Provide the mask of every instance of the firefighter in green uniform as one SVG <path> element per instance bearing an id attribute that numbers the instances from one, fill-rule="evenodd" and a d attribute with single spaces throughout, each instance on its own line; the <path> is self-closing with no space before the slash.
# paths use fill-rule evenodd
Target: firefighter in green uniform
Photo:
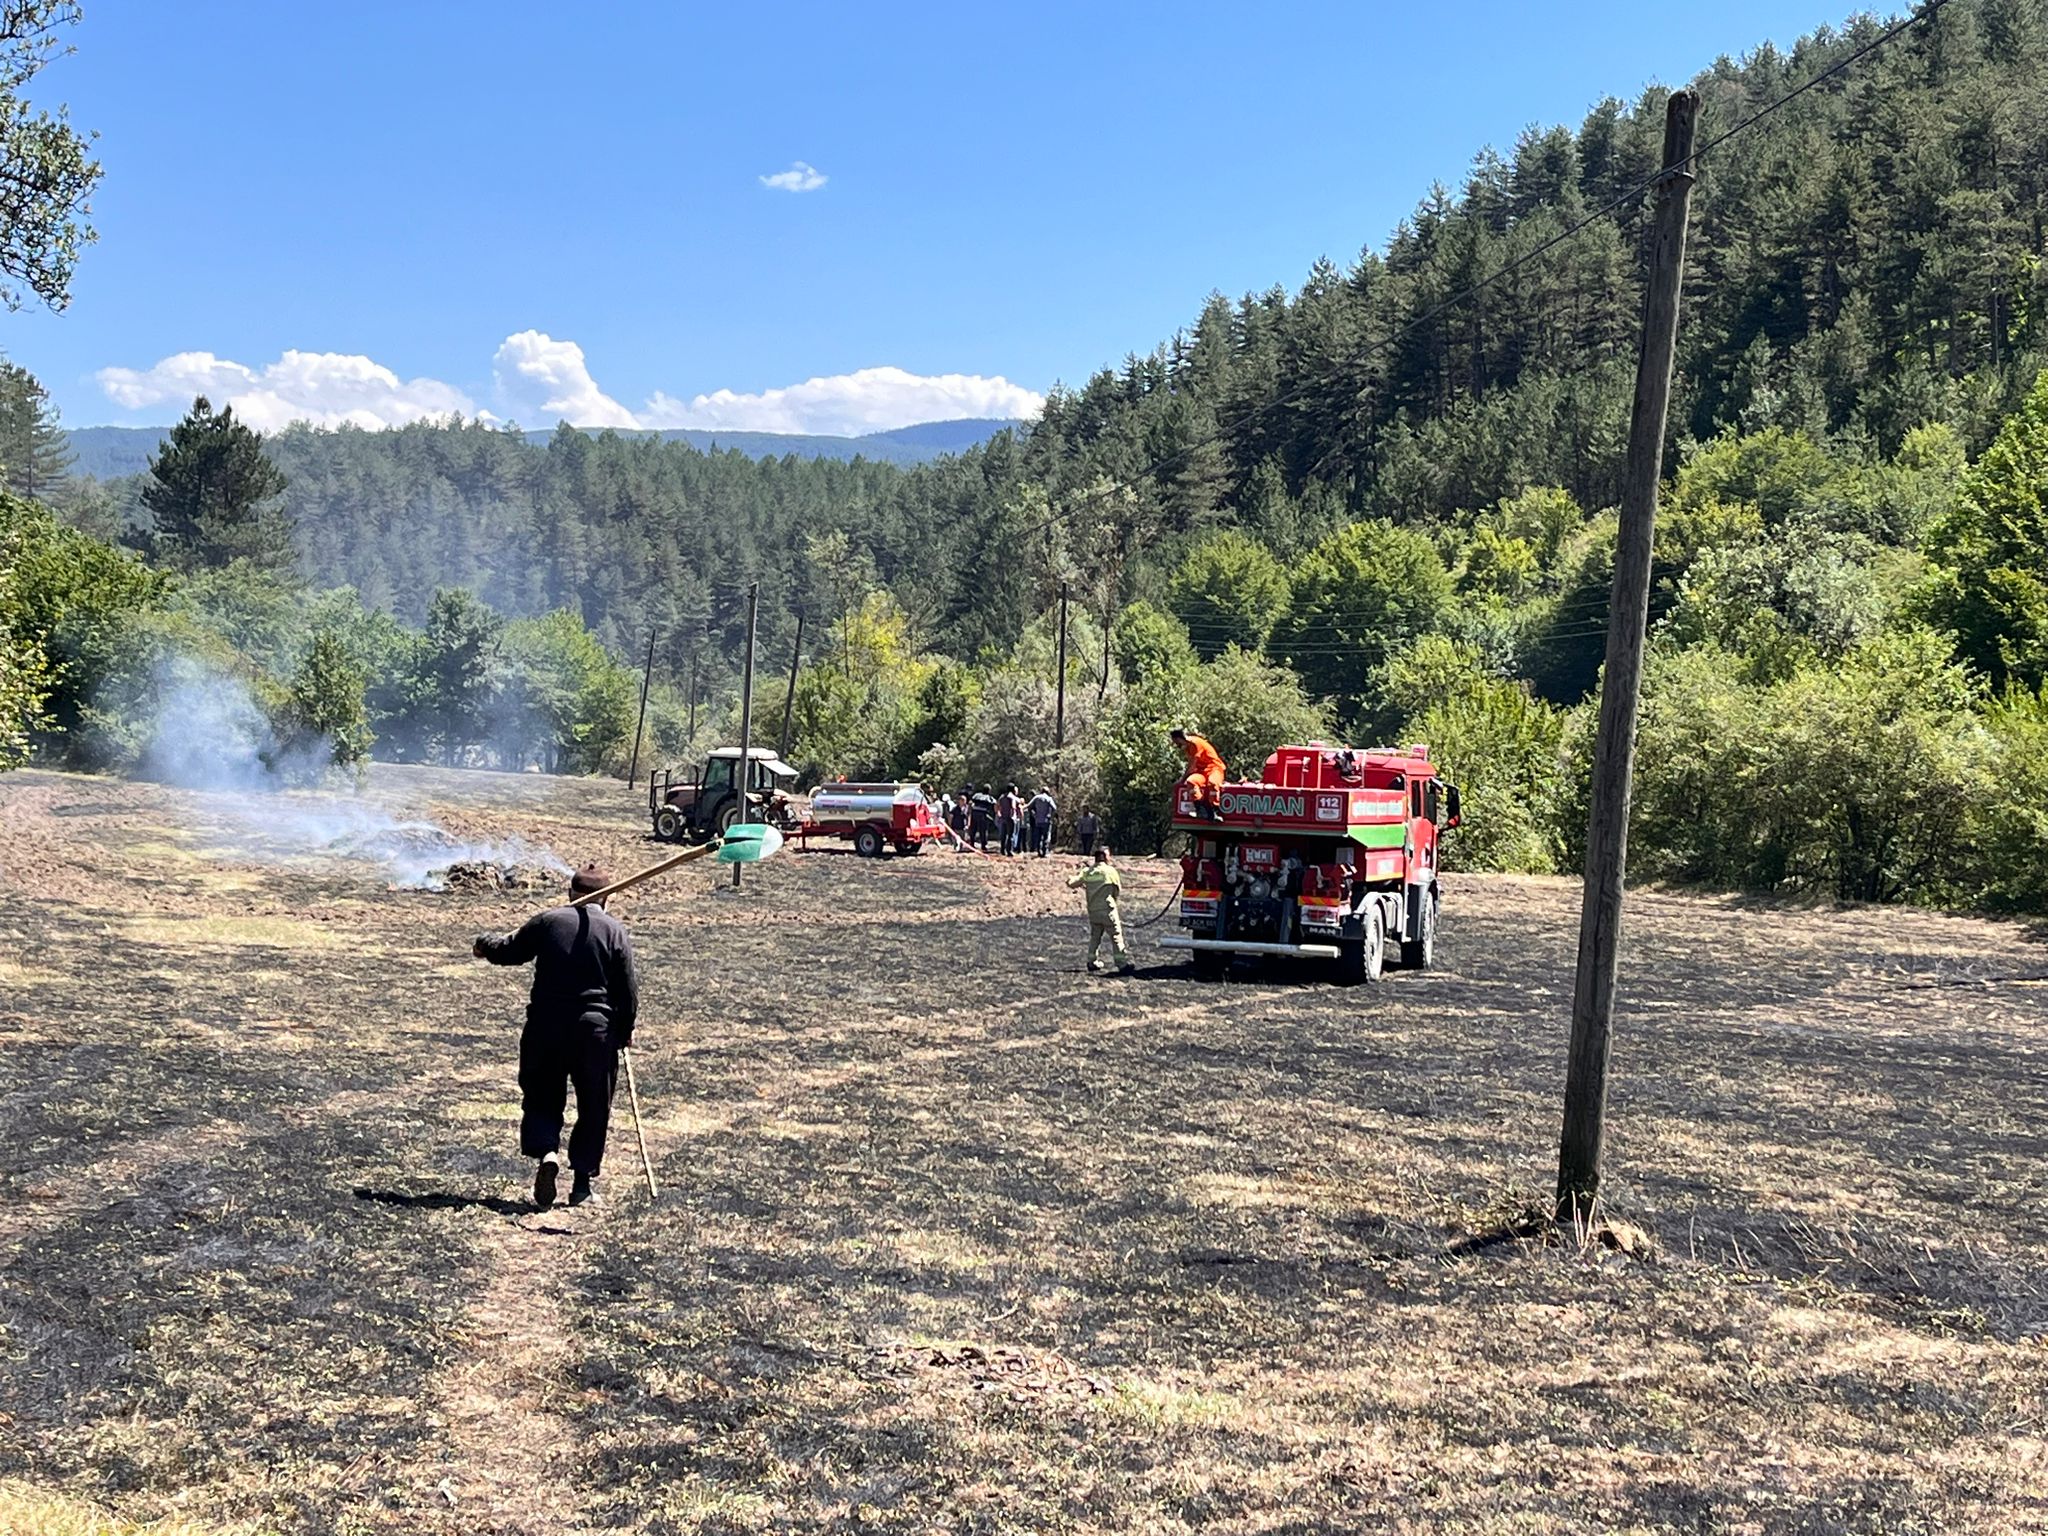
<path id="1" fill-rule="evenodd" d="M 1103 968 L 1097 959 L 1104 937 L 1109 939 L 1118 974 L 1130 974 L 1135 968 L 1126 946 L 1119 906 L 1120 876 L 1111 861 L 1111 850 L 1106 846 L 1098 846 L 1094 851 L 1092 864 L 1070 878 L 1068 886 L 1085 892 L 1090 931 L 1087 970 L 1098 973 Z"/>

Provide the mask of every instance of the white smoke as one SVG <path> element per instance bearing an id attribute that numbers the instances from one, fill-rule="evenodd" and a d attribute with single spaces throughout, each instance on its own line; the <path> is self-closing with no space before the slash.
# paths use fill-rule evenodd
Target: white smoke
<path id="1" fill-rule="evenodd" d="M 442 891 L 450 867 L 472 863 L 542 871 L 564 879 L 571 870 L 551 849 L 516 838 L 478 843 L 459 838 L 431 820 L 405 815 L 359 792 L 301 788 L 333 778 L 331 740 L 285 742 L 243 681 L 193 658 L 181 656 L 160 663 L 156 682 L 157 714 L 135 772 L 145 779 L 216 796 L 213 807 L 234 839 L 235 851 L 263 863 L 321 857 L 374 866 L 393 887 Z"/>

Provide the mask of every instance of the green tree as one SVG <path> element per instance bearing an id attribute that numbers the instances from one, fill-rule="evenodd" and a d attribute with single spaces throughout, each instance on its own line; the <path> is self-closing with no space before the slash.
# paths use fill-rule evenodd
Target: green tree
<path id="1" fill-rule="evenodd" d="M 34 732 L 46 721 L 44 709 L 50 683 L 49 664 L 37 633 L 31 630 L 19 593 L 19 561 L 34 524 L 32 518 L 8 515 L 8 509 L 0 507 L 0 770 L 16 767 L 28 759 Z"/>
<path id="2" fill-rule="evenodd" d="M 0 482 L 21 496 L 48 501 L 61 488 L 73 462 L 67 438 L 58 423 L 58 414 L 42 384 L 30 373 L 13 362 L 0 361 Z"/>
<path id="3" fill-rule="evenodd" d="M 1982 864 L 1981 898 L 1989 905 L 2009 910 L 2048 914 L 2048 689 L 2033 694 L 2013 693 L 1987 710 L 1984 723 L 1992 743 L 1993 757 L 1985 793 L 1972 814 L 1972 833 Z"/>
<path id="4" fill-rule="evenodd" d="M 281 768 L 315 777 L 329 767 L 352 768 L 367 760 L 374 738 L 367 719 L 365 674 L 342 636 L 323 630 L 313 635 L 290 679 L 279 731 L 283 750 Z"/>
<path id="5" fill-rule="evenodd" d="M 920 763 L 925 750 L 936 745 L 951 744 L 956 747 L 963 741 L 980 699 L 980 683 L 971 669 L 956 660 L 938 659 L 917 689 L 913 713 L 906 731 L 905 749 Z"/>
<path id="6" fill-rule="evenodd" d="M 62 106 L 53 113 L 32 107 L 22 93 L 46 65 L 68 50 L 58 40 L 58 30 L 78 22 L 81 8 L 70 0 L 12 0 L 0 9 L 0 204 L 7 212 L 0 229 L 0 301 L 18 310 L 29 294 L 56 311 L 68 305 L 70 283 L 80 251 L 96 237 L 88 220 L 90 195 L 102 172 L 89 152 L 90 137 L 73 129 Z"/>
<path id="7" fill-rule="evenodd" d="M 1394 652 L 1444 624 L 1454 599 L 1451 580 L 1430 541 L 1420 533 L 1384 522 L 1361 522 L 1320 543 L 1303 562 L 1294 584 L 1293 603 L 1273 634 L 1272 649 L 1294 667 L 1310 691 L 1335 700 L 1342 720 L 1355 718 L 1370 673 Z"/>
<path id="8" fill-rule="evenodd" d="M 1561 842 L 1556 817 L 1563 790 L 1562 713 L 1535 697 L 1526 684 L 1481 677 L 1437 699 L 1405 723 L 1403 740 L 1427 745 L 1442 775 L 1462 789 L 1461 825 L 1446 842 L 1446 862 L 1458 868 L 1544 873 L 1557 869 Z"/>
<path id="9" fill-rule="evenodd" d="M 170 579 L 143 566 L 134 556 L 59 523 L 45 508 L 0 490 L 0 544 L 6 545 L 7 598 L 0 612 L 0 646 L 18 658 L 22 676 L 33 680 L 44 699 L 34 723 L 38 739 L 48 747 L 77 727 L 104 682 L 122 633 L 141 614 L 163 603 Z M 67 745 L 64 756 L 75 757 Z"/>
<path id="10" fill-rule="evenodd" d="M 2010 683 L 2034 692 L 2048 679 L 2048 371 L 2041 373 L 2027 397 L 1963 481 L 1953 512 L 1937 526 L 1929 541 L 1929 554 L 1937 569 L 1919 604 L 1923 615 L 1954 633 L 1959 651 L 2000 692 Z"/>
<path id="11" fill-rule="evenodd" d="M 548 772 L 594 773 L 626 749 L 635 723 L 636 687 L 634 675 L 605 649 L 576 615 L 563 608 L 538 619 L 515 622 L 506 627 L 503 640 L 504 676 L 496 739 L 501 753 L 509 753 L 516 767 L 529 751 L 537 750 Z"/>
<path id="12" fill-rule="evenodd" d="M 1118 614 L 1112 627 L 1112 646 L 1115 666 L 1125 679 L 1138 683 L 1158 682 L 1192 670 L 1199 661 L 1185 626 L 1143 599 L 1126 604 Z"/>
<path id="13" fill-rule="evenodd" d="M 1168 583 L 1168 605 L 1187 628 L 1200 655 L 1211 659 L 1231 645 L 1258 652 L 1289 602 L 1289 583 L 1282 565 L 1264 545 L 1231 529 L 1206 537 L 1189 552 Z"/>
<path id="14" fill-rule="evenodd" d="M 183 570 L 219 567 L 241 558 L 262 569 L 286 569 L 294 559 L 289 525 L 277 504 L 288 483 L 283 473 L 264 456 L 262 436 L 235 420 L 231 406 L 215 412 L 206 398 L 200 396 L 152 457 L 141 499 L 152 517 L 151 544 L 163 560 Z"/>
<path id="15" fill-rule="evenodd" d="M 457 764 L 466 750 L 485 741 L 489 733 L 498 649 L 504 628 L 502 618 L 464 589 L 440 589 L 433 594 L 422 639 L 415 657 L 414 710 L 420 735 L 448 764 Z"/>

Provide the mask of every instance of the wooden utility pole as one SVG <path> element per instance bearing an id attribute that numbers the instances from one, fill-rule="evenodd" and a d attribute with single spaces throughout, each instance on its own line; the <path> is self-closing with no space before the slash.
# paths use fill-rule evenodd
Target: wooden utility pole
<path id="1" fill-rule="evenodd" d="M 1106 701 L 1107 684 L 1111 663 L 1111 645 L 1113 618 L 1111 601 L 1106 597 L 1104 606 L 1101 667 L 1098 682 L 1098 706 Z"/>
<path id="2" fill-rule="evenodd" d="M 797 614 L 797 625 L 781 730 L 778 747 L 778 757 L 786 761 L 790 748 L 794 693 L 800 664 L 805 617 L 803 610 L 799 608 Z"/>
<path id="3" fill-rule="evenodd" d="M 1062 583 L 1059 600 L 1059 622 L 1056 651 L 1056 689 L 1055 756 L 1053 768 L 1053 785 L 1055 800 L 1061 791 L 1067 669 L 1068 619 L 1069 593 L 1067 585 Z"/>
<path id="4" fill-rule="evenodd" d="M 651 626 L 639 705 L 638 720 L 629 770 L 629 788 L 633 787 L 637 777 L 637 764 L 643 736 L 655 646 L 655 633 Z"/>
<path id="5" fill-rule="evenodd" d="M 1609 626 L 1593 768 L 1583 898 L 1557 1190 L 1559 1219 L 1586 1218 L 1600 1190 L 1610 1040 L 1625 879 L 1627 833 L 1639 692 L 1646 635 L 1654 528 L 1681 294 L 1698 97 L 1682 89 L 1668 99 L 1663 174 L 1656 190 L 1648 282 L 1614 567 Z"/>
<path id="6" fill-rule="evenodd" d="M 739 790 L 740 823 L 752 821 L 751 793 L 751 720 L 758 591 L 757 582 L 749 585 L 747 603 L 746 646 L 743 665 L 741 740 L 737 782 Z M 741 865 L 736 862 L 733 866 L 732 886 L 736 889 L 741 885 Z"/>

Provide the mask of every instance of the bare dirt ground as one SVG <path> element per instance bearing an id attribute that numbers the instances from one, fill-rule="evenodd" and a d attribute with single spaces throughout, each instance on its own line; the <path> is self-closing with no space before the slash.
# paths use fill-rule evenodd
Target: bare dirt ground
<path id="1" fill-rule="evenodd" d="M 516 1148 L 515 1044 L 524 978 L 468 959 L 470 935 L 523 917 L 520 896 L 389 891 L 360 866 L 249 855 L 245 803 L 31 772 L 0 784 L 0 1529 L 101 1531 L 94 1510 L 183 1532 L 954 1531 L 1999 1533 L 2048 1530 L 2048 953 L 2024 928 L 1899 910 L 1803 910 L 1655 893 L 1633 897 L 1610 1146 L 1613 1211 L 1649 1234 L 1633 1251 L 1514 1235 L 1551 1178 L 1577 905 L 1567 882 L 1450 878 L 1439 970 L 1349 992 L 1280 972 L 1204 986 L 1141 938 L 1137 978 L 1083 974 L 1084 923 L 1052 864 L 794 855 L 749 871 L 737 896 L 702 865 L 626 899 L 648 996 L 636 1066 L 664 1195 L 650 1207 L 621 1122 L 599 1208 L 533 1214 Z M 606 783 L 384 770 L 372 785 L 472 837 L 520 836 L 624 870 L 650 860 L 636 796 Z M 1171 870 L 1127 865 L 1133 921 L 1159 909 Z"/>

